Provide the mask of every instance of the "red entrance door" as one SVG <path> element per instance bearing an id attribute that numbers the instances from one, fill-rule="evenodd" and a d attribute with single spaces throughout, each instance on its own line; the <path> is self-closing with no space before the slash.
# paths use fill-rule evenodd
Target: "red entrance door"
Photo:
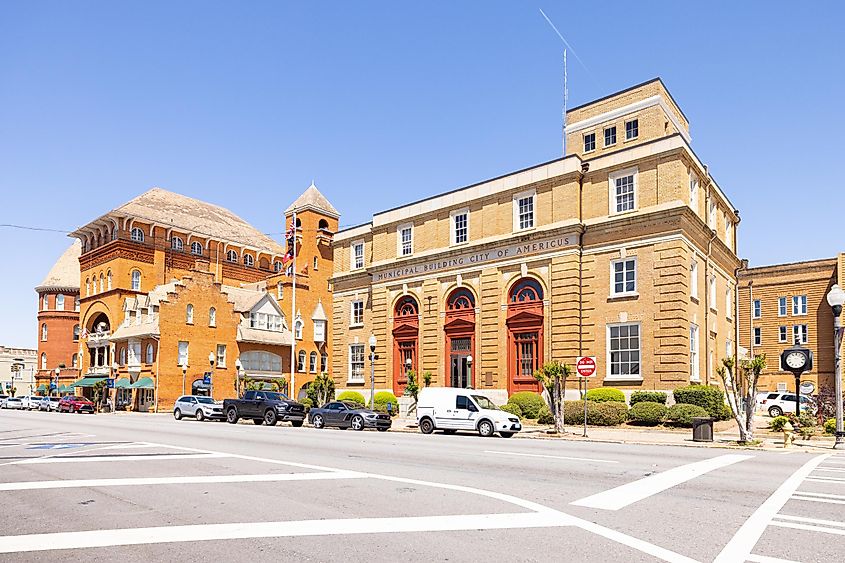
<path id="1" fill-rule="evenodd" d="M 471 387 L 477 387 L 478 378 L 471 370 L 469 358 L 474 355 L 475 315 L 475 299 L 472 293 L 466 288 L 458 288 L 451 293 L 447 299 L 447 307 L 444 328 L 446 338 L 445 357 L 445 385 L 462 388 Z"/>
<path id="2" fill-rule="evenodd" d="M 541 392 L 541 385 L 532 375 L 543 366 L 543 292 L 539 282 L 531 278 L 523 278 L 514 285 L 509 293 L 507 316 L 508 338 L 508 393 L 512 394 L 521 391 Z"/>
<path id="3" fill-rule="evenodd" d="M 394 339 L 393 384 L 393 390 L 396 397 L 404 394 L 407 383 L 407 374 L 409 369 L 417 372 L 418 322 L 419 324 L 418 304 L 412 296 L 404 296 L 397 302 L 394 312 L 394 326 L 392 334 Z"/>

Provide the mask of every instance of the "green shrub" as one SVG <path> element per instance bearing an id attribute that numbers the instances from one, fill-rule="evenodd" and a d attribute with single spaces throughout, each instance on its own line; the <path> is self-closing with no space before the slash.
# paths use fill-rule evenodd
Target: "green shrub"
<path id="1" fill-rule="evenodd" d="M 835 418 L 828 418 L 824 423 L 823 427 L 826 434 L 834 434 L 836 427 L 836 422 Z"/>
<path id="2" fill-rule="evenodd" d="M 642 402 L 651 402 L 665 405 L 667 399 L 667 395 L 665 392 L 653 391 L 634 391 L 631 395 L 629 402 L 632 408 L 636 404 Z"/>
<path id="3" fill-rule="evenodd" d="M 693 418 L 705 417 L 709 417 L 709 413 L 704 408 L 697 405 L 678 403 L 667 408 L 666 420 L 677 426 L 686 427 L 692 427 Z"/>
<path id="4" fill-rule="evenodd" d="M 644 401 L 635 403 L 628 412 L 628 418 L 630 422 L 648 426 L 655 426 L 661 423 L 666 415 L 668 409 L 662 403 Z"/>
<path id="5" fill-rule="evenodd" d="M 674 396 L 676 403 L 699 405 L 708 412 L 711 417 L 717 420 L 723 420 L 724 412 L 725 399 L 723 391 L 716 387 L 701 385 L 689 385 L 691 386 L 681 387 L 674 390 Z"/>
<path id="6" fill-rule="evenodd" d="M 344 391 L 338 395 L 336 400 L 346 402 L 350 402 L 357 403 L 363 405 L 367 403 L 364 397 L 361 393 L 354 391 Z"/>
<path id="7" fill-rule="evenodd" d="M 587 421 L 588 425 L 597 426 L 612 426 L 624 423 L 627 419 L 628 408 L 624 402 L 614 401 L 597 402 L 587 400 Z M 583 425 L 584 421 L 584 401 L 564 401 L 564 423 L 571 425 Z"/>
<path id="8" fill-rule="evenodd" d="M 313 406 L 313 401 L 309 398 L 307 397 L 300 400 L 298 401 L 305 406 L 306 414 Z"/>
<path id="9" fill-rule="evenodd" d="M 554 418 L 548 406 L 547 405 L 543 405 L 538 414 L 538 424 L 554 424 Z"/>
<path id="10" fill-rule="evenodd" d="M 610 387 L 605 387 L 601 388 L 591 389 L 587 391 L 586 397 L 588 401 L 601 402 L 613 401 L 616 402 L 626 402 L 624 393 L 618 389 Z"/>
<path id="11" fill-rule="evenodd" d="M 517 405 L 520 409 L 524 417 L 530 419 L 534 419 L 538 418 L 540 410 L 543 406 L 547 406 L 544 400 L 538 393 L 527 391 L 514 393 L 509 399 L 508 403 Z"/>
<path id="12" fill-rule="evenodd" d="M 517 405 L 513 403 L 509 403 L 499 407 L 502 411 L 507 412 L 521 418 L 523 415 L 521 408 Z"/>
<path id="13" fill-rule="evenodd" d="M 399 405 L 398 400 L 392 392 L 384 391 L 375 394 L 375 408 L 381 412 L 378 408 L 380 405 L 384 408 L 383 412 L 390 412 L 395 415 L 399 413 Z M 387 407 L 388 403 L 392 405 L 392 410 L 388 411 Z"/>
<path id="14" fill-rule="evenodd" d="M 789 420 L 788 416 L 777 416 L 772 419 L 769 424 L 771 430 L 775 432 L 782 432 L 785 425 Z"/>

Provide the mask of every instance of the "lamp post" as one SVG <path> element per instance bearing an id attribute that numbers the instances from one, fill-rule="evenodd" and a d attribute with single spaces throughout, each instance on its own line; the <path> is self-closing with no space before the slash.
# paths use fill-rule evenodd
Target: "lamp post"
<path id="1" fill-rule="evenodd" d="M 371 379 L 371 396 L 370 398 L 371 408 L 374 408 L 374 398 L 375 390 L 374 371 L 375 351 L 377 342 L 376 338 L 372 333 L 368 341 L 370 349 Z"/>
<path id="2" fill-rule="evenodd" d="M 183 376 L 182 387 L 182 395 L 185 395 L 186 375 L 187 370 L 188 368 L 187 363 L 183 363 L 181 366 L 182 376 Z"/>
<path id="3" fill-rule="evenodd" d="M 236 373 L 236 396 L 240 399 L 240 381 L 242 374 L 242 364 L 239 358 L 235 360 Z"/>
<path id="4" fill-rule="evenodd" d="M 213 398 L 213 370 L 215 362 L 215 357 L 214 352 L 210 352 L 208 356 L 208 360 L 210 365 L 209 378 L 209 383 L 210 387 L 209 392 L 209 396 Z"/>
<path id="5" fill-rule="evenodd" d="M 468 376 L 467 387 L 469 390 L 474 388 L 472 376 L 472 367 L 473 359 L 472 355 L 468 355 L 466 359 L 467 365 Z"/>
<path id="6" fill-rule="evenodd" d="M 117 362 L 113 362 L 111 368 L 112 366 L 112 378 L 116 381 L 118 373 L 119 365 Z M 119 391 L 115 390 L 115 399 L 113 405 L 114 403 L 115 409 L 116 409 L 118 405 L 118 395 Z"/>
<path id="7" fill-rule="evenodd" d="M 845 432 L 843 426 L 842 370 L 841 361 L 841 353 L 843 334 L 843 329 L 840 318 L 845 300 L 845 291 L 836 284 L 831 289 L 827 296 L 827 302 L 832 308 L 834 320 L 834 359 L 835 397 L 835 435 L 834 450 L 845 442 Z"/>
<path id="8" fill-rule="evenodd" d="M 59 376 L 62 368 L 56 367 L 54 371 L 55 375 L 55 387 L 58 394 L 59 382 Z M 48 395 L 51 395 L 50 391 L 48 388 Z"/>

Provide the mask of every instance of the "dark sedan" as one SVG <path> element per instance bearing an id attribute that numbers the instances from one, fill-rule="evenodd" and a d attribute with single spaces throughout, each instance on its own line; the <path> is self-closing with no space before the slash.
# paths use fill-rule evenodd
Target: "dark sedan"
<path id="1" fill-rule="evenodd" d="M 386 431 L 390 428 L 392 423 L 390 415 L 382 413 L 378 413 L 368 409 L 358 408 L 354 405 L 336 401 L 327 404 L 319 408 L 312 408 L 308 414 L 309 421 L 316 429 L 331 426 L 347 429 L 362 430 L 366 428 L 375 428 L 379 431 Z"/>
<path id="2" fill-rule="evenodd" d="M 94 404 L 89 400 L 83 397 L 69 395 L 61 398 L 58 404 L 58 412 L 81 413 L 87 412 L 88 413 L 94 414 Z"/>

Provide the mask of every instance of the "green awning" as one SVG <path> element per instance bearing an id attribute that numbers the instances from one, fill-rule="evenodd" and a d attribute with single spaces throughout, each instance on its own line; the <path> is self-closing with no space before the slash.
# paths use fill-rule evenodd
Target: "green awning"
<path id="1" fill-rule="evenodd" d="M 152 379 L 148 377 L 144 377 L 137 380 L 136 382 L 129 385 L 128 388 L 135 389 L 154 389 L 154 383 Z"/>
<path id="2" fill-rule="evenodd" d="M 98 377 L 84 377 L 72 384 L 71 387 L 92 387 L 98 382 L 107 378 L 103 376 Z"/>
<path id="3" fill-rule="evenodd" d="M 127 378 L 120 378 L 115 381 L 114 386 L 115 389 L 121 389 L 130 388 L 130 380 Z"/>
<path id="4" fill-rule="evenodd" d="M 48 390 L 46 384 L 40 384 L 36 389 L 36 391 L 40 392 Z"/>
<path id="5" fill-rule="evenodd" d="M 67 386 L 63 384 L 58 387 L 57 391 L 61 393 L 64 393 L 72 391 L 72 386 Z"/>

